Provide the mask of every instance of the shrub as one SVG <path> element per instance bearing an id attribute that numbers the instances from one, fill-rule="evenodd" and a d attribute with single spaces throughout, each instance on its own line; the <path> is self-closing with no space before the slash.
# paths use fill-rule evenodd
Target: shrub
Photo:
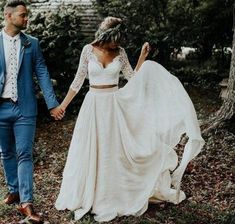
<path id="1" fill-rule="evenodd" d="M 58 86 L 63 93 L 65 87 L 67 89 L 73 78 L 78 66 L 80 53 L 85 41 L 83 36 L 81 32 L 80 19 L 80 15 L 81 11 L 78 7 L 72 6 L 66 6 L 61 5 L 56 11 L 52 11 L 40 12 L 33 16 L 32 16 L 29 28 L 28 27 L 27 33 L 28 33 L 39 38 L 41 47 L 49 70 L 52 77 L 58 81 Z"/>

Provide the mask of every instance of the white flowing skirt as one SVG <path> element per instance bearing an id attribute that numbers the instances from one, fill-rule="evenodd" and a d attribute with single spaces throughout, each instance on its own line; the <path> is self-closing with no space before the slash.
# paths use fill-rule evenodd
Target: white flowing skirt
<path id="1" fill-rule="evenodd" d="M 79 219 L 91 209 L 97 222 L 113 220 L 116 216 L 131 215 L 139 216 L 146 211 L 150 197 L 171 202 L 176 204 L 185 199 L 185 194 L 179 190 L 182 176 L 189 161 L 199 153 L 204 143 L 200 131 L 194 107 L 188 95 L 177 78 L 169 73 L 164 67 L 154 61 L 146 61 L 132 79 L 121 89 L 114 88 L 106 89 L 91 89 L 87 94 L 80 110 L 74 131 L 63 175 L 62 183 L 56 206 L 58 210 L 68 209 L 75 212 L 75 220 Z M 187 133 L 189 140 L 186 145 L 181 162 L 178 166 L 178 157 L 173 148 L 179 141 L 182 133 Z M 173 176 L 169 173 L 174 170 Z"/>

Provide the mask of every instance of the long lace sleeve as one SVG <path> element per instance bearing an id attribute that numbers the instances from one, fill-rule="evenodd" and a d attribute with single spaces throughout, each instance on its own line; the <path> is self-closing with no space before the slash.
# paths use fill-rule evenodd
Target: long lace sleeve
<path id="1" fill-rule="evenodd" d="M 75 77 L 71 85 L 70 86 L 71 89 L 77 93 L 80 89 L 82 85 L 84 82 L 86 75 L 87 77 L 88 71 L 88 59 L 89 49 L 89 45 L 85 45 L 81 53 L 79 64 Z"/>
<path id="2" fill-rule="evenodd" d="M 129 62 L 129 60 L 125 51 L 122 47 L 120 50 L 120 59 L 122 66 L 121 70 L 125 78 L 128 80 L 133 76 L 135 72 L 133 70 Z"/>

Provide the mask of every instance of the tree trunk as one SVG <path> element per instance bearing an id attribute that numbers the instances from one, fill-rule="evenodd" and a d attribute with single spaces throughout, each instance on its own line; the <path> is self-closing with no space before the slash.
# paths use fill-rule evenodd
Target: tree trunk
<path id="1" fill-rule="evenodd" d="M 234 28 L 233 38 L 233 42 L 232 53 L 230 71 L 228 83 L 228 87 L 227 85 L 228 91 L 228 95 L 227 99 L 225 99 L 221 107 L 217 112 L 215 116 L 206 124 L 207 127 L 203 130 L 203 134 L 206 134 L 213 129 L 224 124 L 226 122 L 232 119 L 233 116 L 235 112 L 235 30 Z"/>

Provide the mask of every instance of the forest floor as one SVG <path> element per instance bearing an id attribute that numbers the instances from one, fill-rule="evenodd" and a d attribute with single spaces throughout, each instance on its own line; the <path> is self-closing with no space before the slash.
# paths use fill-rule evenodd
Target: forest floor
<path id="1" fill-rule="evenodd" d="M 147 212 L 140 217 L 121 217 L 107 223 L 114 224 L 147 224 L 151 223 L 164 224 L 230 224 L 235 223 L 235 186 L 233 176 L 235 169 L 235 128 L 229 125 L 225 128 L 216 130 L 205 137 L 206 143 L 201 153 L 192 161 L 183 178 L 182 189 L 186 193 L 187 199 L 180 204 L 176 205 L 165 202 L 153 205 L 149 205 Z M 72 221 L 73 216 L 72 212 L 64 211 L 57 211 L 54 206 L 55 201 L 58 195 L 62 177 L 62 173 L 65 163 L 69 145 L 75 123 L 76 116 L 67 116 L 63 121 L 57 122 L 47 119 L 42 119 L 39 117 L 38 121 L 34 153 L 35 170 L 34 174 L 35 192 L 35 206 L 37 211 L 43 212 L 45 219 L 45 223 L 58 224 L 80 223 L 85 224 L 96 223 L 92 214 L 88 214 L 82 219 L 76 222 Z M 202 88 L 200 85 L 194 86 L 184 83 L 188 92 L 191 97 L 197 111 L 200 122 L 205 120 L 220 107 L 219 90 L 212 85 L 206 85 Z M 15 206 L 7 206 L 2 203 L 0 206 L 0 224 L 30 223 L 24 219 L 16 212 Z M 4 180 L 2 168 L 0 170 L 0 200 L 2 200 L 7 192 Z"/>

